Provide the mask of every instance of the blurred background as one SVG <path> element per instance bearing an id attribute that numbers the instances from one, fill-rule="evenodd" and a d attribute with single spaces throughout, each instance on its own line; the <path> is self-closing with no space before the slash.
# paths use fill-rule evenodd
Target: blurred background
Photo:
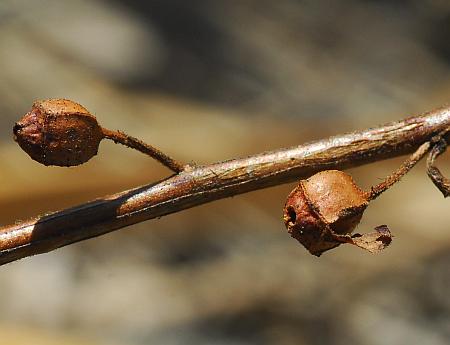
<path id="1" fill-rule="evenodd" d="M 248 155 L 389 122 L 446 104 L 450 94 L 450 1 L 441 0 L 356 1 L 178 0 L 141 1 L 59 0 L 4 0 L 0 1 L 0 222 L 4 225 L 164 178 L 171 173 L 147 157 L 106 141 L 101 144 L 99 155 L 83 166 L 71 168 L 44 167 L 31 160 L 12 140 L 12 125 L 40 98 L 70 98 L 80 103 L 94 113 L 103 126 L 124 131 L 158 147 L 182 161 L 203 164 Z M 450 343 L 450 258 L 449 203 L 427 179 L 423 162 L 397 185 L 370 206 L 358 230 L 364 233 L 381 224 L 388 224 L 395 236 L 392 245 L 380 255 L 371 255 L 351 246 L 342 246 L 316 259 L 286 233 L 282 220 L 282 206 L 294 183 L 238 196 L 137 225 L 46 254 L 0 267 L 0 330 L 2 344 L 101 344 L 124 345 L 157 344 L 415 344 L 442 345 Z M 367 189 L 399 166 L 402 158 L 353 169 L 354 178 Z M 439 159 L 439 167 L 449 176 L 450 162 L 448 153 Z"/>

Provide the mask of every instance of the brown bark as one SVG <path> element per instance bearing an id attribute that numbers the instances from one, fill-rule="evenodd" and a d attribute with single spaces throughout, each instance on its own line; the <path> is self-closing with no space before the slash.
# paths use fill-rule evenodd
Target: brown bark
<path id="1" fill-rule="evenodd" d="M 0 231 L 0 265 L 29 256 L 50 251 L 69 244 L 101 235 L 126 226 L 179 211 L 219 199 L 304 178 L 324 169 L 345 169 L 414 152 L 422 144 L 450 127 L 450 108 L 441 108 L 425 114 L 371 129 L 337 136 L 293 147 L 199 167 L 191 167 L 180 173 L 159 182 L 120 193 L 28 221 L 4 227 Z M 448 133 L 445 139 L 449 139 Z"/>

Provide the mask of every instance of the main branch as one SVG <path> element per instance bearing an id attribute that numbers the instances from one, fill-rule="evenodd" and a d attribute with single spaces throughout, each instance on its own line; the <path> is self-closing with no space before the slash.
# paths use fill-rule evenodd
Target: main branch
<path id="1" fill-rule="evenodd" d="M 413 117 L 376 128 L 337 136 L 286 149 L 282 149 L 204 166 L 189 168 L 162 181 L 102 198 L 79 206 L 17 224 L 0 228 L 0 265 L 32 255 L 48 252 L 63 246 L 94 237 L 140 222 L 173 213 L 212 201 L 251 191 L 294 181 L 325 169 L 344 169 L 361 165 L 414 152 L 419 146 L 450 127 L 450 108 L 441 108 L 420 116 Z"/>

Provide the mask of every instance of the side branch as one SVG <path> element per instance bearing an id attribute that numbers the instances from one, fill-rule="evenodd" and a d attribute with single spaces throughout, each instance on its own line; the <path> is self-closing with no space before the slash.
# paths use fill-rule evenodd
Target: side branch
<path id="1" fill-rule="evenodd" d="M 329 169 L 345 169 L 414 152 L 422 144 L 450 127 L 450 108 L 441 108 L 423 115 L 388 124 L 384 126 L 337 136 L 286 149 L 274 151 L 199 167 L 189 168 L 160 182 L 99 199 L 79 206 L 17 224 L 0 228 L 0 265 L 29 256 L 47 252 L 80 241 L 94 237 L 143 221 L 173 213 L 219 199 L 251 191 L 281 184 L 307 177 L 319 171 Z"/>

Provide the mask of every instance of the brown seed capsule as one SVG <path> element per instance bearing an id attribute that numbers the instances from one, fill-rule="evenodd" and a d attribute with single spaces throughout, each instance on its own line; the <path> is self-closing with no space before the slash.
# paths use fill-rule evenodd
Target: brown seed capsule
<path id="1" fill-rule="evenodd" d="M 84 163 L 97 154 L 99 144 L 103 137 L 102 129 L 97 122 L 96 118 L 80 105 L 70 100 L 58 99 L 49 99 L 51 100 L 38 101 L 33 104 L 31 111 L 26 114 L 21 120 L 16 123 L 13 129 L 15 139 L 23 150 L 29 154 L 31 158 L 45 165 L 70 166 L 78 165 Z"/>
<path id="2" fill-rule="evenodd" d="M 385 224 L 375 227 L 375 232 L 363 234 L 352 234 L 352 232 L 359 223 L 364 212 L 370 201 L 375 199 L 395 184 L 416 165 L 425 154 L 432 150 L 428 163 L 429 174 L 444 194 L 449 190 L 448 181 L 433 166 L 435 157 L 444 151 L 447 144 L 443 139 L 444 132 L 436 137 L 438 144 L 433 145 L 434 139 L 426 142 L 419 146 L 415 152 L 393 173 L 385 178 L 381 183 L 371 187 L 369 192 L 365 192 L 356 185 L 350 175 L 341 171 L 333 170 L 319 172 L 308 179 L 300 181 L 300 183 L 289 195 L 284 208 L 284 221 L 289 233 L 295 238 L 314 255 L 319 256 L 324 252 L 343 243 L 355 245 L 372 253 L 378 253 L 389 245 L 392 240 L 391 232 Z"/>
<path id="3" fill-rule="evenodd" d="M 366 193 L 355 184 L 351 176 L 341 171 L 330 170 L 320 172 L 301 182 L 289 195 L 284 210 L 284 221 L 289 233 L 301 243 L 313 254 L 318 256 L 323 252 L 339 245 L 342 241 L 337 240 L 338 236 L 348 235 L 353 231 L 360 221 L 364 211 L 368 204 Z"/>
<path id="4" fill-rule="evenodd" d="M 45 165 L 70 166 L 82 164 L 97 154 L 100 141 L 105 138 L 139 151 L 155 159 L 176 173 L 182 172 L 186 167 L 178 162 L 155 147 L 120 131 L 109 130 L 101 127 L 94 116 L 86 109 L 78 103 L 63 99 L 51 99 L 35 102 L 31 110 L 19 121 L 15 125 L 13 129 L 15 142 L 16 140 L 23 150 L 29 154 L 31 158 Z"/>

